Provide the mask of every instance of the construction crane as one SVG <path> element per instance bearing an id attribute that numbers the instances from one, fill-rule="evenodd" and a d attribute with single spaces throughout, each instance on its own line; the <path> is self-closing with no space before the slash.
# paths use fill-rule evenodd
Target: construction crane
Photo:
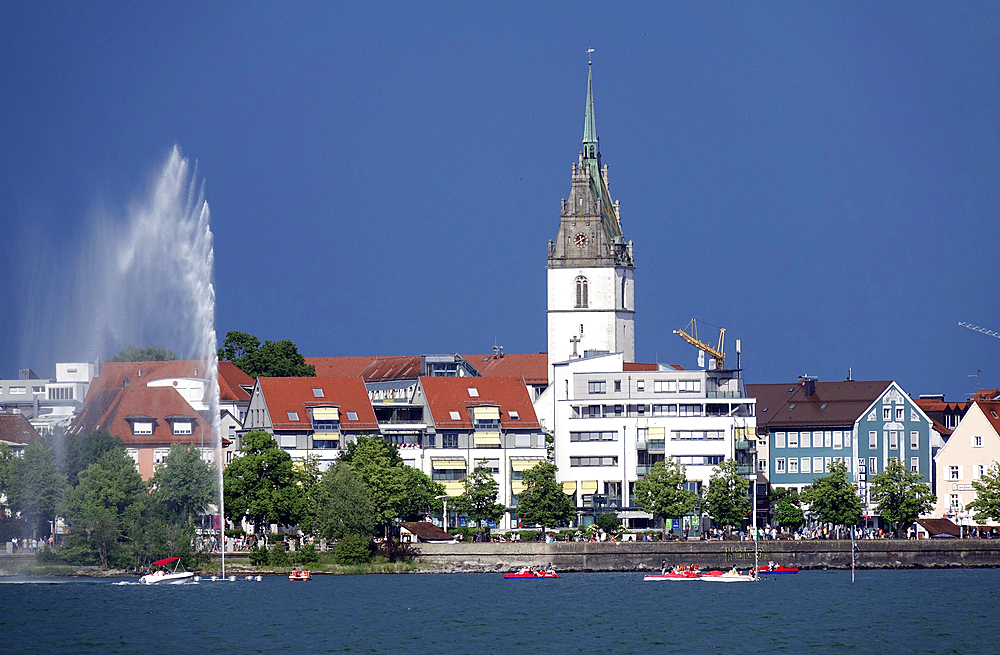
<path id="1" fill-rule="evenodd" d="M 995 331 L 984 328 L 964 322 L 959 322 L 959 326 L 967 328 L 971 330 L 979 332 L 996 338 L 1000 338 L 1000 333 Z"/>
<path id="2" fill-rule="evenodd" d="M 700 341 L 697 335 L 697 326 L 696 319 L 692 318 L 684 330 L 674 330 L 673 333 L 678 335 L 692 345 L 711 356 L 715 364 L 715 370 L 722 370 L 724 367 L 725 354 L 724 351 L 724 344 L 725 328 L 720 328 L 718 347 L 716 348 L 707 343 Z"/>

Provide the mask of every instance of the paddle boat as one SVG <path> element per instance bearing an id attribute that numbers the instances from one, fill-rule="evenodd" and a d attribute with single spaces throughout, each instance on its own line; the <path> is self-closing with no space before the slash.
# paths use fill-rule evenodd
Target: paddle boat
<path id="1" fill-rule="evenodd" d="M 152 563 L 151 566 L 159 566 L 166 567 L 171 563 L 175 564 L 173 570 L 160 569 L 151 573 L 145 575 L 140 578 L 140 583 L 145 584 L 181 584 L 193 578 L 194 574 L 186 571 L 178 571 L 180 561 L 180 557 L 172 557 L 159 560 Z"/>
<path id="2" fill-rule="evenodd" d="M 754 573 L 752 568 L 749 575 L 740 574 L 735 567 L 728 572 L 709 572 L 699 577 L 700 580 L 714 582 L 722 582 L 726 583 L 733 582 L 743 582 L 756 581 L 757 577 Z"/>
<path id="3" fill-rule="evenodd" d="M 309 581 L 312 579 L 311 572 L 308 570 L 298 571 L 297 569 L 293 569 L 288 576 L 290 581 Z"/>
<path id="4" fill-rule="evenodd" d="M 550 568 L 542 570 L 544 569 L 523 568 L 517 572 L 504 574 L 504 579 L 537 578 L 557 578 L 561 577 Z"/>
<path id="5" fill-rule="evenodd" d="M 768 565 L 761 566 L 758 568 L 758 572 L 765 575 L 782 574 L 794 574 L 798 573 L 798 568 L 791 568 L 769 562 Z"/>
<path id="6" fill-rule="evenodd" d="M 643 581 L 678 581 L 695 580 L 699 578 L 701 574 L 698 570 L 698 565 L 691 565 L 690 567 L 682 565 L 672 567 L 670 571 L 658 574 L 646 574 Z"/>

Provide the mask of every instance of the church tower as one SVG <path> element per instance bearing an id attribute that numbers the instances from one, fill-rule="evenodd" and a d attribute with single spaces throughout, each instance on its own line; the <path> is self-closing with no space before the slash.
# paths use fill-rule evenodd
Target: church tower
<path id="1" fill-rule="evenodd" d="M 623 237 L 618 201 L 612 201 L 609 191 L 607 166 L 602 166 L 595 123 L 592 82 L 592 64 L 589 64 L 588 82 L 582 150 L 573 166 L 570 197 L 563 200 L 558 234 L 555 241 L 549 241 L 547 272 L 547 308 L 549 376 L 552 380 L 552 364 L 582 356 L 585 350 L 623 353 L 626 362 L 634 361 L 634 268 L 632 244 Z"/>

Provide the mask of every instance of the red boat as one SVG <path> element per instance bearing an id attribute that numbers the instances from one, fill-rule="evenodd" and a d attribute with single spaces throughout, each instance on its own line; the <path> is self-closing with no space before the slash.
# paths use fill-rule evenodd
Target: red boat
<path id="1" fill-rule="evenodd" d="M 686 571 L 684 572 L 671 572 L 663 574 L 646 574 L 644 577 L 644 581 L 674 581 L 695 580 L 699 578 L 699 573 L 692 571 Z"/>
<path id="2" fill-rule="evenodd" d="M 760 566 L 758 570 L 760 574 L 768 575 L 779 574 L 794 574 L 798 573 L 798 568 L 790 568 L 778 565 L 778 566 L 766 566 Z"/>
<path id="3" fill-rule="evenodd" d="M 553 571 L 537 570 L 532 570 L 528 569 L 526 570 L 522 570 L 516 573 L 508 573 L 504 575 L 504 577 L 513 579 L 520 578 L 559 578 L 560 576 Z"/>
<path id="4" fill-rule="evenodd" d="M 312 579 L 311 572 L 308 570 L 299 571 L 294 568 L 289 574 L 289 581 L 309 581 Z"/>

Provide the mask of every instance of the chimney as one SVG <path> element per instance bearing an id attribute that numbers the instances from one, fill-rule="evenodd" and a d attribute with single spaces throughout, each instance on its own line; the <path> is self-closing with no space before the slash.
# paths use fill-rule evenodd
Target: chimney
<path id="1" fill-rule="evenodd" d="M 800 384 L 804 385 L 804 394 L 807 398 L 814 395 L 817 378 L 818 377 L 805 375 L 799 377 Z"/>

